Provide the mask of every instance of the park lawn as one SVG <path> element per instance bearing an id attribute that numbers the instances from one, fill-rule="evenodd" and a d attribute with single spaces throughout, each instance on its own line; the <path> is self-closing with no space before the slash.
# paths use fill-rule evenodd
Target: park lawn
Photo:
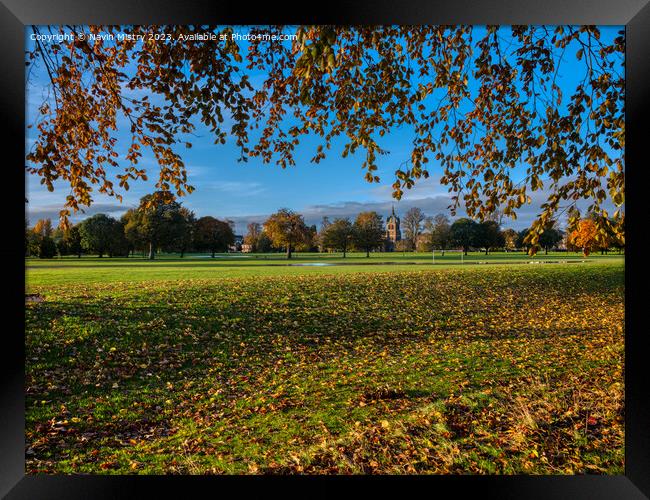
<path id="1" fill-rule="evenodd" d="M 624 264 L 619 258 L 578 264 L 442 267 L 413 266 L 410 272 L 384 272 L 392 266 L 373 266 L 373 273 L 339 272 L 344 266 L 286 275 L 201 279 L 176 271 L 175 280 L 128 280 L 139 269 L 108 268 L 120 278 L 103 283 L 91 279 L 54 282 L 28 272 L 29 289 L 44 299 L 26 305 L 26 468 L 28 473 L 345 473 L 622 474 L 624 470 L 623 376 L 624 334 Z M 58 271 L 61 278 L 73 268 Z"/>
<path id="2" fill-rule="evenodd" d="M 344 259 L 341 254 L 313 253 L 297 253 L 289 260 L 282 254 L 218 254 L 214 259 L 207 255 L 191 255 L 181 258 L 173 254 L 164 254 L 151 261 L 139 257 L 125 258 L 70 257 L 51 259 L 30 258 L 26 262 L 27 288 L 37 285 L 56 285 L 80 283 L 104 283 L 113 282 L 190 279 L 215 279 L 239 277 L 336 274 L 418 271 L 428 267 L 456 269 L 460 266 L 483 264 L 495 265 L 515 263 L 524 264 L 540 262 L 623 262 L 623 257 L 617 254 L 595 255 L 585 258 L 581 254 L 562 252 L 545 254 L 541 253 L 533 257 L 519 252 L 495 252 L 486 256 L 480 252 L 472 253 L 462 258 L 459 252 L 448 252 L 443 256 L 438 252 L 433 259 L 431 253 L 375 252 L 367 259 L 364 253 L 351 253 Z"/>

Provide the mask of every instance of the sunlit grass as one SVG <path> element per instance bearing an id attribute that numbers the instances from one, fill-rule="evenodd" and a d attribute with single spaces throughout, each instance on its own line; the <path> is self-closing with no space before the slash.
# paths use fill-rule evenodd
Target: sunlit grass
<path id="1" fill-rule="evenodd" d="M 127 258 L 67 257 L 59 259 L 27 259 L 26 264 L 27 286 L 84 283 L 97 283 L 158 280 L 213 279 L 240 277 L 339 274 L 416 271 L 427 268 L 444 269 L 456 269 L 479 265 L 489 265 L 543 263 L 556 264 L 561 262 L 588 263 L 623 263 L 623 257 L 617 254 L 595 255 L 585 258 L 579 254 L 566 252 L 543 254 L 531 257 L 523 253 L 504 252 L 492 253 L 486 257 L 483 253 L 472 253 L 461 258 L 460 253 L 448 252 L 443 256 L 436 252 L 435 257 L 428 253 L 376 252 L 366 258 L 364 253 L 351 253 L 344 260 L 340 254 L 298 253 L 290 261 L 282 254 L 219 254 L 213 259 L 206 255 L 188 255 L 182 259 L 176 255 L 163 254 L 151 262 L 141 257 Z M 315 266 L 305 265 L 310 263 L 319 264 Z"/>
<path id="2" fill-rule="evenodd" d="M 76 279 L 54 285 L 38 280 L 29 288 L 44 300 L 26 305 L 27 412 L 27 471 L 32 472 L 156 473 L 577 473 L 623 473 L 623 264 L 621 260 L 580 264 L 477 266 L 437 268 L 414 265 L 415 272 L 385 272 L 388 266 L 370 266 L 378 272 L 358 273 L 347 271 L 357 266 L 299 270 L 301 274 L 196 279 L 175 268 L 170 271 L 174 281 L 138 280 L 122 279 L 138 269 L 111 268 L 108 258 L 103 271 L 119 275 L 117 280 Z M 56 271 L 60 279 L 75 268 Z"/>

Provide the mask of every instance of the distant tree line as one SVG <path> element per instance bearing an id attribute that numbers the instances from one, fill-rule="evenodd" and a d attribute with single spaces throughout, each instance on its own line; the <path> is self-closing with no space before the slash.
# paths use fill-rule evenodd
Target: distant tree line
<path id="1" fill-rule="evenodd" d="M 585 256 L 594 251 L 606 253 L 611 249 L 623 250 L 625 243 L 619 232 L 613 230 L 605 233 L 598 231 L 594 219 L 597 215 L 591 214 L 582 219 L 579 213 L 572 213 L 574 222 L 564 231 L 557 227 L 557 221 L 553 220 L 547 223 L 540 235 L 536 244 L 529 243 L 530 227 L 519 231 L 510 228 L 502 230 L 499 223 L 493 220 L 478 222 L 465 218 L 459 219 L 452 223 L 443 215 L 438 215 L 424 222 L 425 236 L 418 249 L 423 251 L 440 250 L 444 253 L 444 249 L 461 248 L 465 254 L 471 249 L 484 251 L 486 255 L 492 250 L 523 251 L 534 254 L 541 250 L 546 254 L 552 249 L 562 249 L 568 251 L 582 251 Z"/>
<path id="2" fill-rule="evenodd" d="M 30 230 L 26 220 L 26 255 L 50 258 L 59 255 L 75 255 L 79 257 L 84 253 L 113 257 L 139 253 L 153 260 L 157 251 L 180 253 L 182 258 L 188 251 L 210 252 L 214 258 L 215 253 L 226 251 L 235 241 L 232 223 L 209 216 L 196 218 L 193 212 L 175 202 L 159 205 L 150 204 L 153 194 L 141 198 L 139 208 L 128 210 L 119 220 L 104 214 L 96 214 L 67 229 L 53 229 L 50 219 L 41 219 Z"/>
<path id="3" fill-rule="evenodd" d="M 529 250 L 524 240 L 528 230 L 517 232 L 511 229 L 501 230 L 499 223 L 491 220 L 479 222 L 466 218 L 460 218 L 452 223 L 445 215 L 440 214 L 429 218 L 418 208 L 411 208 L 401 220 L 403 239 L 395 243 L 395 251 L 427 251 L 438 250 L 442 252 L 452 249 L 462 249 L 465 254 L 471 250 L 481 250 L 487 254 L 492 250 Z M 384 249 L 388 246 L 384 227 L 380 216 L 375 212 L 365 212 L 358 215 L 354 223 L 346 218 L 335 219 L 332 223 L 324 219 L 319 237 L 320 246 L 325 249 L 346 252 L 351 249 L 363 251 L 368 255 L 371 250 Z M 562 239 L 562 233 L 554 228 L 549 228 L 541 244 L 547 251 L 557 245 Z"/>
<path id="4" fill-rule="evenodd" d="M 30 229 L 26 220 L 26 255 L 44 258 L 68 255 L 96 254 L 100 257 L 128 256 L 136 253 L 153 260 L 158 251 L 179 253 L 182 258 L 189 251 L 208 252 L 214 257 L 216 253 L 228 251 L 235 242 L 233 223 L 210 216 L 196 218 L 194 213 L 177 202 L 161 204 L 152 203 L 154 194 L 141 198 L 139 207 L 127 211 L 119 220 L 104 214 L 94 215 L 67 229 L 53 229 L 50 219 L 41 219 Z M 572 251 L 582 251 L 585 256 L 596 250 L 623 249 L 624 243 L 615 231 L 603 236 L 592 216 L 580 218 L 579 214 L 571 214 L 575 223 L 564 232 L 557 228 L 555 221 L 548 223 L 534 247 L 527 243 L 529 230 L 502 229 L 498 220 L 475 221 L 468 218 L 460 218 L 452 222 L 443 213 L 429 218 L 418 208 L 410 208 L 402 219 L 403 238 L 393 249 L 401 251 L 424 251 L 460 249 L 466 254 L 470 251 L 483 251 L 486 255 L 495 250 L 536 252 L 543 249 L 545 253 L 559 247 Z M 246 252 L 261 252 L 282 251 L 290 259 L 294 251 L 341 251 L 344 258 L 350 250 L 365 252 L 368 258 L 371 251 L 391 249 L 381 215 L 373 211 L 360 212 L 353 221 L 348 218 L 322 219 L 320 233 L 315 225 L 307 226 L 302 215 L 284 207 L 273 214 L 262 224 L 255 222 L 249 224 L 243 242 Z"/>
<path id="5" fill-rule="evenodd" d="M 502 229 L 496 215 L 494 219 L 477 222 L 468 218 L 460 218 L 452 222 L 443 213 L 428 218 L 421 209 L 416 207 L 408 210 L 401 221 L 403 239 L 395 244 L 395 251 L 427 251 L 438 250 L 444 254 L 445 250 L 460 249 L 466 254 L 470 251 L 482 251 L 487 255 L 492 250 L 507 251 L 524 251 L 534 254 L 541 250 L 547 253 L 551 250 L 560 248 L 570 251 L 581 251 L 586 255 L 597 250 L 605 253 L 610 249 L 622 249 L 625 245 L 618 232 L 613 230 L 604 235 L 598 231 L 594 219 L 596 215 L 590 214 L 585 218 L 581 218 L 579 213 L 570 213 L 571 219 L 577 221 L 564 231 L 557 228 L 557 221 L 550 221 L 542 231 L 535 246 L 529 243 L 529 228 L 518 231 L 511 229 Z M 340 251 L 345 255 L 351 249 L 363 251 L 368 255 L 370 250 L 387 249 L 386 233 L 380 216 L 375 212 L 365 212 L 358 215 L 354 223 L 346 218 L 335 219 L 332 223 L 325 217 L 319 235 L 320 249 Z"/>

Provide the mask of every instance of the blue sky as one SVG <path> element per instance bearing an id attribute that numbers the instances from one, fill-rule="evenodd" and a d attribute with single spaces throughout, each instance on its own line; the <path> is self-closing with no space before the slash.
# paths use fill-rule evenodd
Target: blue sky
<path id="1" fill-rule="evenodd" d="M 179 200 L 199 216 L 209 215 L 235 220 L 237 233 L 244 233 L 246 224 L 251 221 L 261 222 L 271 213 L 282 207 L 287 207 L 302 213 L 309 224 L 318 224 L 324 215 L 353 217 L 362 210 L 375 210 L 385 217 L 394 205 L 399 215 L 414 206 L 421 207 L 428 216 L 443 213 L 449 215 L 447 187 L 439 184 L 440 169 L 430 163 L 431 178 L 418 180 L 414 188 L 406 191 L 399 203 L 391 197 L 394 170 L 410 156 L 409 147 L 411 136 L 409 129 L 394 129 L 381 145 L 391 153 L 378 159 L 381 183 L 368 183 L 363 177 L 361 154 L 340 158 L 343 141 L 334 144 L 326 159 L 317 164 L 309 163 L 318 142 L 308 139 L 299 146 L 295 166 L 285 169 L 273 164 L 263 164 L 261 160 L 253 158 L 246 163 L 237 162 L 238 150 L 232 140 L 223 145 L 214 145 L 210 132 L 198 125 L 191 149 L 180 149 L 188 171 L 190 183 L 196 187 L 196 192 Z M 27 211 L 31 225 L 40 218 L 49 217 L 55 221 L 68 193 L 65 184 L 55 184 L 55 191 L 51 193 L 41 186 L 38 177 L 27 175 L 26 182 Z M 129 208 L 137 206 L 140 197 L 151 192 L 155 181 L 134 183 L 121 204 L 112 197 L 95 194 L 93 206 L 83 214 L 77 214 L 72 220 L 77 221 L 95 213 L 107 213 L 117 217 Z M 36 69 L 31 73 L 27 88 L 26 121 L 32 123 L 45 96 L 47 80 L 43 71 Z M 517 221 L 504 220 L 504 226 L 519 229 L 529 226 L 545 197 L 539 190 L 532 194 L 533 203 L 520 209 Z M 575 88 L 578 69 L 572 57 L 563 66 L 558 76 L 558 82 L 566 97 Z M 145 156 L 140 164 L 148 169 L 149 179 L 155 179 L 157 166 L 150 156 Z M 613 39 L 620 27 L 601 27 L 603 40 Z M 26 150 L 33 144 L 34 128 L 26 131 Z M 261 80 L 262 75 L 251 74 L 253 82 Z M 32 32 L 27 28 L 26 41 L 28 47 L 32 43 L 27 36 Z M 246 34 L 245 26 L 235 30 Z"/>

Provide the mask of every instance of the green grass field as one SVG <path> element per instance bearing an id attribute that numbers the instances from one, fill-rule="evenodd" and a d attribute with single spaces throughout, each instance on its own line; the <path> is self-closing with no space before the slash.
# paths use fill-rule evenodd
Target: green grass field
<path id="1" fill-rule="evenodd" d="M 340 254 L 297 253 L 289 260 L 282 254 L 218 254 L 214 259 L 207 255 L 188 255 L 182 259 L 175 255 L 164 254 L 151 261 L 144 259 L 140 256 L 128 258 L 69 257 L 54 259 L 29 258 L 26 263 L 27 283 L 28 288 L 34 285 L 57 285 L 80 282 L 93 283 L 158 280 L 205 279 L 262 276 L 327 274 L 345 274 L 363 272 L 384 272 L 417 271 L 427 268 L 441 269 L 462 266 L 516 264 L 571 262 L 621 262 L 623 257 L 617 254 L 595 255 L 585 258 L 581 254 L 563 252 L 536 255 L 532 258 L 524 253 L 493 253 L 487 256 L 481 253 L 472 253 L 461 258 L 461 254 L 448 252 L 443 256 L 436 252 L 434 259 L 430 253 L 371 253 L 369 259 L 362 253 L 351 253 L 345 258 Z"/>
<path id="2" fill-rule="evenodd" d="M 141 259 L 73 258 L 27 261 L 27 289 L 40 298 L 26 304 L 26 472 L 147 474 L 188 473 L 342 473 L 621 474 L 624 470 L 623 386 L 624 322 L 624 259 L 614 255 L 585 259 L 575 254 L 539 255 L 532 259 L 521 254 L 500 254 L 487 259 L 474 253 L 461 266 L 459 254 L 449 254 L 430 265 L 431 254 L 393 254 L 353 255 L 338 266 L 290 266 L 277 254 L 259 258 L 162 258 L 150 263 Z M 292 263 L 343 262 L 340 256 L 300 255 Z"/>

